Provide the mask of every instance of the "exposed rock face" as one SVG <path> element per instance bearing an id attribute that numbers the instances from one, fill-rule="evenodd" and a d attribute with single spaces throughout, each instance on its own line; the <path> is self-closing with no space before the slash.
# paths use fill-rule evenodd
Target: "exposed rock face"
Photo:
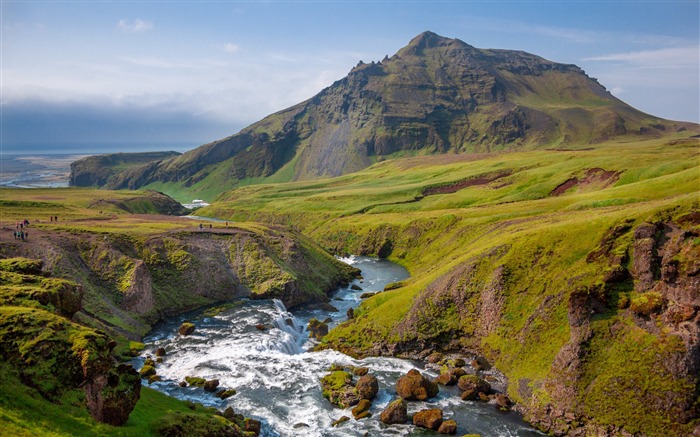
<path id="1" fill-rule="evenodd" d="M 101 186 L 107 183 L 110 177 L 119 171 L 123 170 L 125 166 L 136 166 L 155 161 L 159 161 L 181 155 L 177 152 L 146 152 L 144 153 L 127 153 L 107 154 L 90 156 L 71 163 L 71 171 L 69 185 L 81 187 Z"/>
<path id="2" fill-rule="evenodd" d="M 405 400 L 400 398 L 390 403 L 382 412 L 380 416 L 381 421 L 386 424 L 402 424 L 408 422 L 407 405 Z"/>
<path id="3" fill-rule="evenodd" d="M 439 391 L 438 385 L 425 378 L 417 369 L 411 369 L 408 373 L 397 380 L 396 387 L 397 394 L 404 400 L 417 400 L 424 401 L 437 395 Z"/>
<path id="4" fill-rule="evenodd" d="M 119 365 L 116 369 L 112 369 L 105 375 L 101 375 L 85 385 L 86 400 L 88 408 L 93 418 L 101 422 L 116 426 L 120 426 L 127 422 L 130 414 L 140 397 L 140 381 L 139 374 L 129 365 Z"/>
<path id="5" fill-rule="evenodd" d="M 445 38 L 430 32 L 423 32 L 393 56 L 380 62 L 360 63 L 345 77 L 306 101 L 272 115 L 234 135 L 169 159 L 151 162 L 111 175 L 99 166 L 92 171 L 75 169 L 74 183 L 100 184 L 110 188 L 137 188 L 155 182 L 173 182 L 184 186 L 214 184 L 223 191 L 243 178 L 272 176 L 290 161 L 295 161 L 293 179 L 307 179 L 322 176 L 335 176 L 359 170 L 384 157 L 400 152 L 407 154 L 440 154 L 450 152 L 485 152 L 533 147 L 560 142 L 565 143 L 601 141 L 624 134 L 652 135 L 665 129 L 667 122 L 660 119 L 652 120 L 612 96 L 600 84 L 574 65 L 558 64 L 524 52 L 478 49 L 456 39 Z M 585 105 L 573 106 L 571 111 L 563 111 L 550 97 L 556 95 L 567 108 L 575 101 L 586 101 Z M 221 187 L 221 171 L 232 185 Z M 546 99 L 538 94 L 541 89 L 548 90 Z M 216 168 L 217 177 L 210 177 Z M 594 111 L 590 102 L 596 102 Z"/>
<path id="6" fill-rule="evenodd" d="M 289 308 L 304 303 L 328 301 L 328 294 L 341 283 L 351 280 L 358 270 L 336 260 L 308 239 L 283 227 L 261 228 L 255 231 L 229 229 L 221 232 L 185 232 L 156 235 L 140 238 L 117 234 L 103 236 L 66 234 L 58 238 L 37 240 L 32 245 L 0 244 L 0 251 L 5 257 L 20 256 L 39 260 L 38 270 L 67 272 L 81 281 L 81 286 L 67 284 L 65 279 L 38 277 L 36 282 L 47 284 L 38 295 L 43 303 L 50 303 L 69 318 L 82 309 L 80 316 L 89 318 L 101 313 L 100 326 L 134 339 L 148 331 L 149 325 L 159 319 L 208 303 L 246 296 L 257 298 L 278 298 Z M 104 315 L 111 315 L 125 321 L 121 326 L 110 326 Z M 85 308 L 80 307 L 84 295 Z M 133 330 L 127 333 L 125 326 Z"/>

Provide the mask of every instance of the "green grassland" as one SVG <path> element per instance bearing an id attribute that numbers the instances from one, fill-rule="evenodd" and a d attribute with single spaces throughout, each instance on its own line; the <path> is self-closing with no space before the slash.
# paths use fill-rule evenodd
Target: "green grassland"
<path id="1" fill-rule="evenodd" d="M 677 376 L 659 368 L 684 347 L 676 324 L 662 323 L 662 318 L 619 302 L 648 300 L 648 290 L 635 289 L 636 279 L 629 278 L 619 284 L 604 284 L 604 275 L 615 267 L 615 251 L 623 268 L 633 270 L 634 234 L 628 230 L 616 239 L 609 254 L 598 258 L 588 255 L 599 250 L 607 235 L 618 226 L 631 230 L 645 223 L 673 225 L 686 231 L 679 256 L 682 269 L 691 270 L 700 257 L 699 222 L 687 219 L 700 210 L 700 141 L 679 134 L 675 137 L 637 142 L 612 142 L 577 150 L 548 150 L 506 154 L 425 156 L 378 163 L 365 170 L 338 178 L 285 184 L 251 186 L 228 192 L 199 213 L 234 220 L 255 220 L 284 223 L 297 228 L 334 253 L 381 254 L 409 268 L 412 278 L 363 302 L 353 320 L 336 328 L 324 339 L 325 344 L 355 355 L 409 353 L 431 348 L 460 347 L 481 352 L 510 378 L 509 395 L 533 412 L 528 419 L 537 422 L 537 413 L 550 405 L 572 411 L 597 427 L 624 426 L 628 431 L 656 435 L 682 435 L 690 431 L 698 420 L 682 419 L 680 411 L 658 405 L 690 405 L 690 411 L 697 411 L 697 375 Z M 580 340 L 569 322 L 577 293 L 589 294 L 588 301 L 601 303 L 585 326 L 592 338 Z M 555 365 L 563 348 L 572 345 L 581 350 L 573 376 Z M 494 289 L 499 310 L 497 320 L 486 321 L 485 291 Z M 612 177 L 585 179 L 589 169 L 603 169 Z M 574 178 L 579 182 L 556 196 L 555 188 Z M 549 431 L 565 429 L 572 424 L 554 424 Z M 445 193 L 437 193 L 434 187 L 447 187 Z"/>

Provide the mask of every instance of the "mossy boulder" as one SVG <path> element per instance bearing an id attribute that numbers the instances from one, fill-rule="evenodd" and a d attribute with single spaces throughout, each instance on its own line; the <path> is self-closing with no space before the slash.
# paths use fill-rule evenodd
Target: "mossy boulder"
<path id="1" fill-rule="evenodd" d="M 236 394 L 238 392 L 234 389 L 221 389 L 223 390 L 219 390 L 216 394 L 217 397 L 223 400 L 224 400 Z"/>
<path id="2" fill-rule="evenodd" d="M 140 369 L 139 373 L 142 378 L 148 378 L 154 375 L 156 375 L 156 370 L 154 366 L 152 365 L 145 365 Z"/>
<path id="3" fill-rule="evenodd" d="M 342 408 L 347 408 L 357 404 L 361 399 L 359 394 L 353 383 L 353 377 L 351 373 L 342 370 L 338 370 L 325 375 L 321 380 L 322 392 L 324 397 L 329 400 L 332 404 Z"/>
<path id="4" fill-rule="evenodd" d="M 424 401 L 437 395 L 439 391 L 438 385 L 425 378 L 417 369 L 411 369 L 408 373 L 397 380 L 396 389 L 397 394 L 402 398 L 406 400 L 415 400 Z"/>
<path id="5" fill-rule="evenodd" d="M 405 424 L 408 420 L 407 405 L 404 399 L 400 398 L 394 401 L 393 401 L 381 412 L 380 417 L 381 422 L 389 425 L 392 424 Z"/>
<path id="6" fill-rule="evenodd" d="M 371 406 L 371 402 L 366 399 L 362 399 L 352 410 L 353 417 L 357 420 L 364 417 L 368 417 L 363 413 L 367 413 Z"/>
<path id="7" fill-rule="evenodd" d="M 193 333 L 195 329 L 195 325 L 193 323 L 189 322 L 183 322 L 178 329 L 178 333 L 183 336 L 192 334 Z"/>
<path id="8" fill-rule="evenodd" d="M 413 424 L 420 427 L 428 429 L 437 431 L 442 423 L 443 421 L 443 414 L 442 410 L 438 409 L 424 409 L 414 414 L 413 419 Z"/>
<path id="9" fill-rule="evenodd" d="M 465 375 L 460 377 L 457 384 L 462 393 L 461 398 L 464 400 L 473 400 L 479 398 L 480 393 L 486 394 L 492 389 L 489 383 L 475 375 Z"/>
<path id="10" fill-rule="evenodd" d="M 207 381 L 206 380 L 205 378 L 198 377 L 186 376 L 185 379 L 188 385 L 193 386 L 199 387 L 203 387 Z"/>
<path id="11" fill-rule="evenodd" d="M 320 321 L 313 317 L 309 322 L 307 326 L 307 330 L 310 336 L 311 337 L 317 340 L 321 340 L 324 336 L 328 334 L 328 325 L 325 323 Z"/>

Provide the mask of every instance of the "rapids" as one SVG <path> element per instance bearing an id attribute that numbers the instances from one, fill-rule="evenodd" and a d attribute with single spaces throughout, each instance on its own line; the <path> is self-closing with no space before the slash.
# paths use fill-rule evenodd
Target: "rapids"
<path id="1" fill-rule="evenodd" d="M 146 355 L 155 356 L 155 350 L 162 346 L 166 351 L 164 361 L 156 366 L 158 374 L 163 380 L 150 386 L 171 396 L 223 409 L 231 405 L 235 411 L 262 421 L 262 436 L 384 436 L 433 435 L 437 433 L 416 428 L 412 425 L 384 425 L 379 420 L 379 413 L 397 396 L 394 391 L 395 381 L 412 368 L 418 368 L 429 377 L 438 376 L 434 371 L 423 369 L 422 364 L 402 359 L 379 357 L 357 360 L 336 351 L 308 352 L 314 344 L 304 328 L 312 316 L 320 320 L 332 317 L 331 326 L 343 321 L 348 308 L 358 306 L 362 292 L 382 290 L 386 284 L 407 278 L 409 273 L 400 266 L 385 260 L 353 256 L 342 260 L 362 270 L 363 280 L 354 281 L 363 291 L 353 290 L 349 287 L 338 290 L 330 303 L 340 311 L 304 310 L 288 312 L 279 300 L 240 300 L 173 318 L 157 325 L 143 341 L 147 344 L 142 357 L 136 359 L 135 366 L 140 368 Z M 461 401 L 457 388 L 441 386 L 439 396 L 429 402 L 409 402 L 409 415 L 424 408 L 443 408 L 445 420 L 454 419 L 458 424 L 458 434 L 475 433 L 484 436 L 522 436 L 541 435 L 529 427 L 514 413 L 503 413 L 487 403 Z M 333 363 L 370 367 L 370 373 L 378 377 L 380 390 L 371 407 L 372 418 L 357 421 L 351 420 L 334 429 L 331 424 L 343 415 L 352 416 L 349 410 L 334 408 L 322 395 L 319 381 Z M 239 393 L 223 401 L 200 388 L 177 386 L 187 375 L 220 380 L 220 388 L 234 388 Z M 177 336 L 177 328 L 186 319 L 196 324 L 196 331 L 190 336 Z M 255 327 L 263 324 L 268 329 L 261 331 Z"/>

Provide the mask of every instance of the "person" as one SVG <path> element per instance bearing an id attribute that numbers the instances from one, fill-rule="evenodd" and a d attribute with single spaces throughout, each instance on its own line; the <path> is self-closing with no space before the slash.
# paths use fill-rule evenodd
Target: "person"
<path id="1" fill-rule="evenodd" d="M 225 224 L 225 228 L 228 228 L 228 223 L 226 220 Z"/>
<path id="2" fill-rule="evenodd" d="M 15 231 L 17 230 L 13 231 L 13 235 L 15 240 L 17 240 L 17 231 Z"/>
<path id="3" fill-rule="evenodd" d="M 23 242 L 25 239 L 24 232 L 22 231 L 20 231 L 20 237 Z"/>
<path id="4" fill-rule="evenodd" d="M 210 222 L 209 227 L 209 229 L 212 229 L 212 225 Z"/>
<path id="5" fill-rule="evenodd" d="M 201 223 L 200 222 L 199 227 L 200 231 L 204 230 L 203 229 L 203 224 Z"/>
<path id="6" fill-rule="evenodd" d="M 51 222 L 55 221 L 53 220 L 53 216 L 50 216 L 50 222 Z"/>
<path id="7" fill-rule="evenodd" d="M 29 240 L 28 239 L 28 231 L 25 231 L 24 234 L 25 239 Z"/>

